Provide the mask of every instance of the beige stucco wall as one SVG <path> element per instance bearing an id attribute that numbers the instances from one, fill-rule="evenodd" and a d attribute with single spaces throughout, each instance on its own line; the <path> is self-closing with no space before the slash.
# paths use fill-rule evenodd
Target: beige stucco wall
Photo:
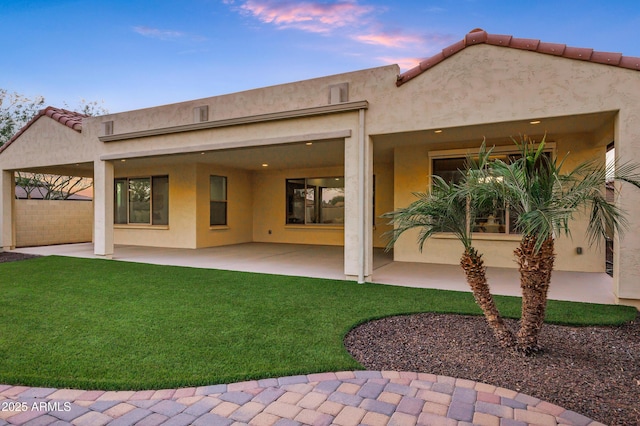
<path id="1" fill-rule="evenodd" d="M 206 164 L 197 164 L 196 210 L 197 247 L 208 247 L 251 242 L 253 233 L 253 218 L 255 213 L 253 207 L 253 198 L 254 190 L 252 186 L 252 176 L 250 172 Z M 227 179 L 227 226 L 210 226 L 210 175 L 225 176 Z"/>
<path id="2" fill-rule="evenodd" d="M 22 134 L 19 139 L 6 148 L 0 156 L 0 163 L 3 168 L 16 170 L 55 165 L 70 165 L 69 174 L 74 175 L 73 168 L 76 163 L 92 161 L 99 148 L 98 145 L 85 138 L 83 134 L 63 125 L 48 117 L 44 116 L 34 122 L 27 131 Z"/>
<path id="3" fill-rule="evenodd" d="M 295 169 L 256 172 L 253 176 L 253 195 L 254 205 L 253 228 L 253 241 L 266 242 L 332 245 L 344 245 L 344 226 L 336 225 L 294 225 L 285 223 L 286 207 L 285 179 L 344 176 L 344 169 L 340 167 L 329 167 L 327 168 Z M 393 164 L 378 164 L 374 169 L 376 185 L 375 204 L 375 225 L 373 229 L 373 247 L 384 247 L 388 241 L 381 235 L 393 228 L 387 225 L 387 220 L 378 217 L 393 209 Z"/>
<path id="4" fill-rule="evenodd" d="M 389 225 L 389 219 L 380 217 L 381 215 L 394 210 L 394 167 L 393 163 L 376 163 L 373 170 L 375 179 L 375 209 L 373 233 L 373 246 L 380 248 L 386 247 L 390 239 L 384 234 L 392 230 L 393 226 Z"/>
<path id="5" fill-rule="evenodd" d="M 298 225 L 286 224 L 286 179 L 322 177 L 335 177 L 344 176 L 344 169 L 340 167 L 332 167 L 328 168 L 298 169 L 256 172 L 253 177 L 254 198 L 253 235 L 253 241 L 260 242 L 335 245 L 344 245 L 344 226 L 334 225 Z"/>
<path id="6" fill-rule="evenodd" d="M 339 74 L 218 96 L 205 98 L 174 104 L 96 117 L 85 120 L 83 127 L 83 133 L 96 137 L 101 134 L 101 123 L 105 121 L 114 121 L 114 134 L 189 124 L 193 123 L 193 107 L 209 106 L 209 121 L 212 121 L 321 106 L 329 104 L 329 90 L 332 85 L 348 83 L 349 101 L 367 100 L 373 96 L 377 99 L 384 99 L 384 92 L 395 90 L 394 82 L 399 70 L 396 65 L 382 67 Z M 297 128 L 307 131 L 308 125 L 303 119 L 295 121 L 293 131 Z M 219 129 L 215 132 L 223 134 L 227 132 L 238 134 L 246 129 L 230 128 L 232 129 Z"/>
<path id="7" fill-rule="evenodd" d="M 22 200 L 15 200 L 15 209 L 16 247 L 22 247 L 87 242 L 92 241 L 93 205 L 91 201 L 49 200 Z"/>
<path id="8" fill-rule="evenodd" d="M 368 129 L 373 135 L 417 130 L 469 126 L 487 123 L 496 123 L 603 111 L 630 110 L 637 116 L 638 104 L 637 98 L 630 96 L 640 85 L 637 71 L 584 61 L 574 60 L 520 50 L 487 45 L 475 45 L 467 48 L 399 87 L 374 93 L 368 99 L 372 104 L 368 111 Z M 396 104 L 396 109 L 387 106 Z"/>
<path id="9" fill-rule="evenodd" d="M 115 177 L 144 177 L 169 175 L 169 226 L 135 225 L 114 225 L 114 244 L 141 245 L 160 247 L 196 248 L 196 230 L 195 226 L 196 216 L 196 170 L 192 165 L 179 163 L 170 165 L 151 167 L 121 168 L 115 171 Z"/>

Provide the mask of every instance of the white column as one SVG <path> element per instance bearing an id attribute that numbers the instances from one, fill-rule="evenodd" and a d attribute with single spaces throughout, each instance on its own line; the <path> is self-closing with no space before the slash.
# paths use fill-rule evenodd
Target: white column
<path id="1" fill-rule="evenodd" d="M 15 180 L 14 173 L 11 171 L 2 170 L 0 174 L 0 247 L 2 251 L 11 249 L 16 247 L 15 246 L 13 219 L 13 208 L 15 196 L 14 187 L 15 189 Z"/>
<path id="2" fill-rule="evenodd" d="M 359 124 L 358 131 L 353 133 L 351 137 L 345 139 L 345 188 L 344 265 L 346 278 L 361 282 L 370 281 L 372 272 L 373 255 L 372 246 L 372 213 L 373 208 L 372 187 L 372 170 L 371 143 L 365 129 L 364 110 L 360 110 L 358 120 Z"/>
<path id="3" fill-rule="evenodd" d="M 103 256 L 111 259 L 114 249 L 113 235 L 114 231 L 114 167 L 111 161 L 96 160 L 94 163 L 94 253 L 99 256 Z"/>
<path id="4" fill-rule="evenodd" d="M 614 242 L 614 292 L 619 303 L 636 306 L 640 310 L 640 235 L 637 231 L 640 227 L 640 215 L 638 211 L 640 204 L 640 189 L 625 183 L 619 183 L 620 192 L 616 203 L 626 212 L 629 225 L 622 236 L 616 235 Z M 637 143 L 640 139 L 640 130 L 637 119 L 638 115 L 622 109 L 618 115 L 615 127 L 615 152 L 617 160 L 622 164 L 630 161 L 640 165 L 640 147 Z"/>

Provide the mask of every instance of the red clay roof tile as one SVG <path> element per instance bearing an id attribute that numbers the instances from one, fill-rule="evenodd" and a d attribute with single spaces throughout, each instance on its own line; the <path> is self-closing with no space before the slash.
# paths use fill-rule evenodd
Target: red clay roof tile
<path id="1" fill-rule="evenodd" d="M 509 35 L 505 35 L 487 34 L 487 43 L 489 44 L 501 46 L 509 46 L 513 37 Z"/>
<path id="2" fill-rule="evenodd" d="M 593 53 L 593 49 L 582 48 L 572 47 L 567 47 L 564 52 L 563 56 L 568 58 L 582 60 L 590 60 Z"/>
<path id="3" fill-rule="evenodd" d="M 538 46 L 538 52 L 548 54 L 554 55 L 561 56 L 563 55 L 566 49 L 566 45 L 564 44 L 541 42 Z"/>
<path id="4" fill-rule="evenodd" d="M 427 60 L 423 61 L 418 68 L 421 70 L 425 70 L 433 66 L 442 61 L 446 58 L 443 52 L 440 52 Z"/>
<path id="5" fill-rule="evenodd" d="M 36 121 L 43 116 L 47 116 L 72 129 L 80 133 L 82 129 L 82 119 L 88 116 L 87 115 L 55 107 L 50 106 L 42 110 L 15 134 L 10 140 L 0 147 L 0 154 L 22 134 Z"/>
<path id="6" fill-rule="evenodd" d="M 488 38 L 488 34 L 485 31 L 478 29 L 474 30 L 473 29 L 470 33 L 465 36 L 465 39 L 466 45 L 478 44 L 482 43 L 486 43 Z"/>
<path id="7" fill-rule="evenodd" d="M 462 41 L 457 42 L 442 50 L 443 55 L 446 57 L 452 56 L 453 54 L 457 53 L 462 50 L 466 47 L 465 42 L 465 40 L 460 40 Z"/>
<path id="8" fill-rule="evenodd" d="M 540 40 L 520 38 L 515 38 L 515 37 L 511 39 L 509 46 L 510 47 L 518 49 L 534 51 L 537 50 L 540 42 Z"/>
<path id="9" fill-rule="evenodd" d="M 569 47 L 563 44 L 542 42 L 535 39 L 516 38 L 510 35 L 502 35 L 490 34 L 481 29 L 475 29 L 466 35 L 464 39 L 444 49 L 439 53 L 422 61 L 419 65 L 399 75 L 395 85 L 399 86 L 414 78 L 423 72 L 462 50 L 468 46 L 485 43 L 491 45 L 507 47 L 526 50 L 568 58 L 621 67 L 640 71 L 640 58 L 624 56 L 620 53 L 600 52 L 587 48 Z"/>
<path id="10" fill-rule="evenodd" d="M 640 70 L 640 58 L 634 57 L 628 57 L 622 56 L 620 62 L 618 66 L 625 68 L 637 70 Z"/>
<path id="11" fill-rule="evenodd" d="M 616 53 L 602 52 L 594 51 L 591 57 L 591 61 L 606 64 L 615 65 L 619 65 L 622 58 L 622 53 Z"/>

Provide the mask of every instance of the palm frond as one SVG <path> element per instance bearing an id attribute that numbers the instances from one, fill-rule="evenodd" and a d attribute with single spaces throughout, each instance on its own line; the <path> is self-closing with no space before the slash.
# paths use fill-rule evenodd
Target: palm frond
<path id="1" fill-rule="evenodd" d="M 417 200 L 412 203 L 407 207 L 388 213 L 382 216 L 390 219 L 389 224 L 394 225 L 394 229 L 384 234 L 389 239 L 387 250 L 391 248 L 402 234 L 411 229 L 419 228 L 418 241 L 421 252 L 426 241 L 436 233 L 445 232 L 454 234 L 463 244 L 466 248 L 471 246 L 471 235 L 467 226 L 466 201 L 461 195 L 456 185 L 448 183 L 438 176 L 432 176 L 432 187 L 428 193 L 416 193 Z"/>

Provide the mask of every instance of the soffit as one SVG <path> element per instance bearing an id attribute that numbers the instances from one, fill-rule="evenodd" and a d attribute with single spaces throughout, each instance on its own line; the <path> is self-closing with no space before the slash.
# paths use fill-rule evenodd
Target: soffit
<path id="1" fill-rule="evenodd" d="M 178 163 L 187 164 L 209 164 L 215 166 L 240 169 L 249 171 L 333 167 L 344 165 L 344 139 L 336 140 L 316 141 L 309 145 L 303 142 L 289 144 L 210 151 L 185 154 L 164 155 L 139 158 L 130 158 L 125 161 L 113 160 L 116 168 L 125 170 L 151 166 L 160 166 Z M 264 164 L 269 164 L 265 168 Z"/>
<path id="2" fill-rule="evenodd" d="M 475 143 L 479 146 L 484 139 L 494 142 L 508 142 L 513 138 L 518 141 L 521 135 L 526 135 L 539 140 L 546 134 L 548 140 L 563 134 L 590 133 L 598 131 L 608 124 L 613 125 L 613 121 L 617 113 L 613 111 L 557 117 L 539 118 L 540 124 L 531 124 L 534 118 L 523 120 L 446 128 L 435 128 L 409 132 L 371 136 L 374 142 L 374 161 L 383 162 L 393 162 L 393 148 L 403 146 L 451 143 L 453 145 L 463 142 Z"/>

